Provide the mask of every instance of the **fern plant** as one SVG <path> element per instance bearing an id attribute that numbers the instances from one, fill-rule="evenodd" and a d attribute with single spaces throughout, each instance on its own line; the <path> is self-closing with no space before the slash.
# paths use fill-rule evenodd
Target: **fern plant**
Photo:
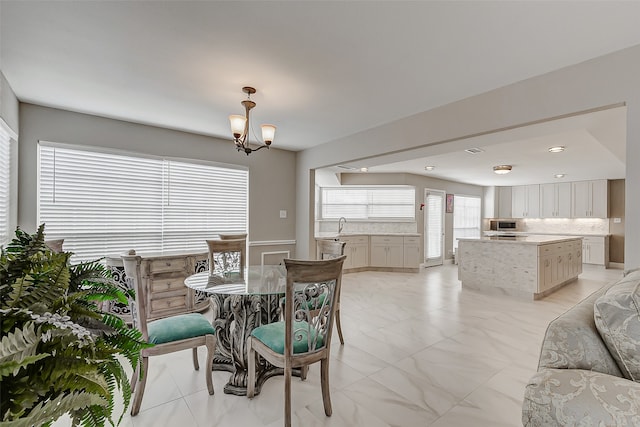
<path id="1" fill-rule="evenodd" d="M 114 420 L 114 399 L 118 391 L 123 395 L 125 412 L 130 402 L 131 390 L 123 363 L 136 366 L 140 350 L 146 346 L 139 331 L 130 327 L 118 317 L 100 309 L 102 303 L 108 301 L 127 303 L 133 292 L 110 278 L 110 272 L 98 261 L 70 265 L 70 252 L 54 253 L 44 244 L 44 225 L 40 225 L 36 234 L 30 235 L 17 228 L 15 239 L 0 252 L 0 426 L 7 427 L 49 425 L 65 413 L 69 413 L 74 426 L 104 426 L 107 421 L 112 425 L 120 424 L 124 411 Z"/>

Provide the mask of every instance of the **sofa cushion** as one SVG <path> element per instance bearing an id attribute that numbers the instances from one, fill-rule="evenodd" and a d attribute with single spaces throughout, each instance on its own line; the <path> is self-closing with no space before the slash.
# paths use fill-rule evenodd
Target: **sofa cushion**
<path id="1" fill-rule="evenodd" d="M 523 403 L 522 422 L 524 427 L 581 426 L 640 426 L 640 384 L 621 378 L 588 370 L 570 369 L 543 369 L 532 377 L 526 387 Z"/>
<path id="2" fill-rule="evenodd" d="M 616 285 L 608 289 L 606 293 L 596 300 L 594 307 L 594 318 L 596 326 L 600 334 L 624 376 L 629 379 L 640 382 L 640 271 L 635 271 L 621 279 Z"/>
<path id="3" fill-rule="evenodd" d="M 596 328 L 594 318 L 594 302 L 606 291 L 607 287 L 595 292 L 550 323 L 547 329 L 542 345 L 538 368 L 579 369 L 591 370 L 620 377 L 622 376 L 617 364 Z"/>

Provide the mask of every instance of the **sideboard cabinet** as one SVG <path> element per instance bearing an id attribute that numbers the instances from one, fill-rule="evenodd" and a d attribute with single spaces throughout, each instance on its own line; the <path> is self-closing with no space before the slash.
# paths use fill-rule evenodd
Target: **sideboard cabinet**
<path id="1" fill-rule="evenodd" d="M 148 288 L 148 297 L 147 304 L 148 310 L 147 317 L 151 320 L 173 315 L 206 310 L 209 306 L 209 299 L 207 295 L 186 287 L 183 280 L 188 276 L 200 272 L 208 270 L 207 252 L 200 253 L 140 254 L 142 258 L 141 265 L 142 284 Z M 111 256 L 106 258 L 107 266 L 111 271 L 115 280 L 128 285 L 121 258 L 117 256 Z M 110 311 L 121 316 L 127 321 L 131 321 L 131 315 L 129 307 L 124 305 L 115 305 L 110 307 Z"/>

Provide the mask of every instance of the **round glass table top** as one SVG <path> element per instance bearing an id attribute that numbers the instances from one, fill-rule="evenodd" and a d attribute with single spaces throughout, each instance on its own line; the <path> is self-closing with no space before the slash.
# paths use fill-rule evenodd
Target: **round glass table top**
<path id="1" fill-rule="evenodd" d="M 185 279 L 185 285 L 189 288 L 203 292 L 223 294 L 252 295 L 285 294 L 286 285 L 286 268 L 282 265 L 266 265 L 262 266 L 250 266 L 244 269 L 244 279 L 236 273 L 224 274 L 213 274 L 209 271 L 198 273 L 190 276 Z"/>

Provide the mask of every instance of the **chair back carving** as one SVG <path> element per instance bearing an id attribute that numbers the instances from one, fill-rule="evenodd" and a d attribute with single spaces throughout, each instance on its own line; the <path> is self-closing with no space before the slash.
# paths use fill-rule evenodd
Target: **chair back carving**
<path id="1" fill-rule="evenodd" d="M 346 242 L 337 241 L 333 240 L 318 240 L 318 252 L 317 259 L 321 260 L 328 259 L 336 258 L 344 255 L 344 250 Z"/>
<path id="2" fill-rule="evenodd" d="M 332 327 L 338 295 L 340 291 L 342 267 L 345 256 L 341 256 L 337 258 L 317 261 L 284 259 L 287 272 L 285 311 L 285 357 L 293 357 L 293 348 L 296 343 L 306 340 L 308 352 L 311 353 L 328 349 L 330 345 Z"/>
<path id="3" fill-rule="evenodd" d="M 145 341 L 149 341 L 147 326 L 147 302 L 148 290 L 143 285 L 141 264 L 142 258 L 136 254 L 135 250 L 131 250 L 127 253 L 122 255 L 122 257 L 125 273 L 130 286 L 135 292 L 135 300 L 129 302 L 133 322 L 133 326 L 137 328 L 141 331 Z"/>
<path id="4" fill-rule="evenodd" d="M 230 240 L 245 239 L 245 241 L 247 237 L 247 233 L 239 233 L 235 234 L 218 234 L 220 240 Z"/>
<path id="5" fill-rule="evenodd" d="M 222 276 L 226 276 L 232 274 L 239 274 L 240 277 L 244 277 L 244 271 L 246 264 L 246 237 L 242 239 L 230 239 L 224 240 L 220 239 L 206 240 L 208 247 L 209 253 L 208 257 L 210 274 L 217 274 Z"/>

